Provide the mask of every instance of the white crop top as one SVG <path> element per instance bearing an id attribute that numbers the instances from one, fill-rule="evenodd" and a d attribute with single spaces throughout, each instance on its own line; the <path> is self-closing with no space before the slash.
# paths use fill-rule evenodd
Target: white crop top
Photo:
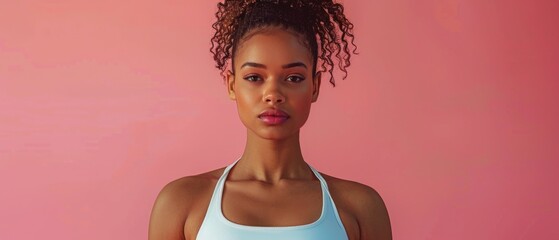
<path id="1" fill-rule="evenodd" d="M 312 171 L 319 180 L 321 185 L 322 193 L 322 209 L 320 217 L 315 221 L 308 224 L 292 226 L 249 226 L 235 223 L 228 220 L 222 213 L 221 205 L 223 189 L 225 181 L 230 170 L 239 160 L 226 167 L 217 183 L 210 201 L 209 206 L 202 224 L 195 240 L 348 240 L 347 234 L 339 216 L 333 200 L 329 193 L 326 181 L 323 178 L 315 169 L 309 166 Z"/>

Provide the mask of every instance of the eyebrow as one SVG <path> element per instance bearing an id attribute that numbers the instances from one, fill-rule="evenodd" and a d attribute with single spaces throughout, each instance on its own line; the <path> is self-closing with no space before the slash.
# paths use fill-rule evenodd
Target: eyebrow
<path id="1" fill-rule="evenodd" d="M 282 65 L 283 70 L 284 69 L 298 67 L 304 67 L 306 70 L 307 68 L 307 67 L 304 63 L 300 62 L 294 62 L 288 64 Z M 246 62 L 240 67 L 242 68 L 247 66 L 249 67 L 253 67 L 266 69 L 267 68 L 266 65 L 258 63 L 252 62 Z"/>

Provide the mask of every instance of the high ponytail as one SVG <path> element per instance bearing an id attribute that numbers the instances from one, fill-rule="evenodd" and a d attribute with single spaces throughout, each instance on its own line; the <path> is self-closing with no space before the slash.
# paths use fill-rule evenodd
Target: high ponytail
<path id="1" fill-rule="evenodd" d="M 353 25 L 344 14 L 344 9 L 342 5 L 331 0 L 226 0 L 217 4 L 218 9 L 215 15 L 217 20 L 212 26 L 215 31 L 214 35 L 211 39 L 212 46 L 209 50 L 213 55 L 217 67 L 223 74 L 227 67 L 228 60 L 233 60 L 237 47 L 244 38 L 255 29 L 276 26 L 291 30 L 301 35 L 313 58 L 313 75 L 319 60 L 322 72 L 329 71 L 331 85 L 336 86 L 333 74 L 334 64 L 333 56 L 335 56 L 339 68 L 344 74 L 344 80 L 348 74 L 346 69 L 350 64 L 351 53 L 356 54 L 356 45 L 354 44 Z"/>

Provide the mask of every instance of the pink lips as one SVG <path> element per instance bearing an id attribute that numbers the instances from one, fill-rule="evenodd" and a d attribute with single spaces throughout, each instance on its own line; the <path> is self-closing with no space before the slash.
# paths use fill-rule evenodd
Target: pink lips
<path id="1" fill-rule="evenodd" d="M 266 124 L 275 125 L 280 124 L 284 122 L 289 118 L 288 114 L 278 109 L 268 109 L 257 116 Z"/>

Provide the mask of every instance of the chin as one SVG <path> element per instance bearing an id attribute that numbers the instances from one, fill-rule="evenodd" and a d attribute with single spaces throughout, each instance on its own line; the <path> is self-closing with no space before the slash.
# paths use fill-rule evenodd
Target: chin
<path id="1" fill-rule="evenodd" d="M 258 131 L 254 131 L 255 135 L 263 139 L 269 140 L 273 140 L 277 141 L 286 140 L 298 136 L 299 131 L 289 132 L 285 130 L 275 129 L 259 129 Z"/>

